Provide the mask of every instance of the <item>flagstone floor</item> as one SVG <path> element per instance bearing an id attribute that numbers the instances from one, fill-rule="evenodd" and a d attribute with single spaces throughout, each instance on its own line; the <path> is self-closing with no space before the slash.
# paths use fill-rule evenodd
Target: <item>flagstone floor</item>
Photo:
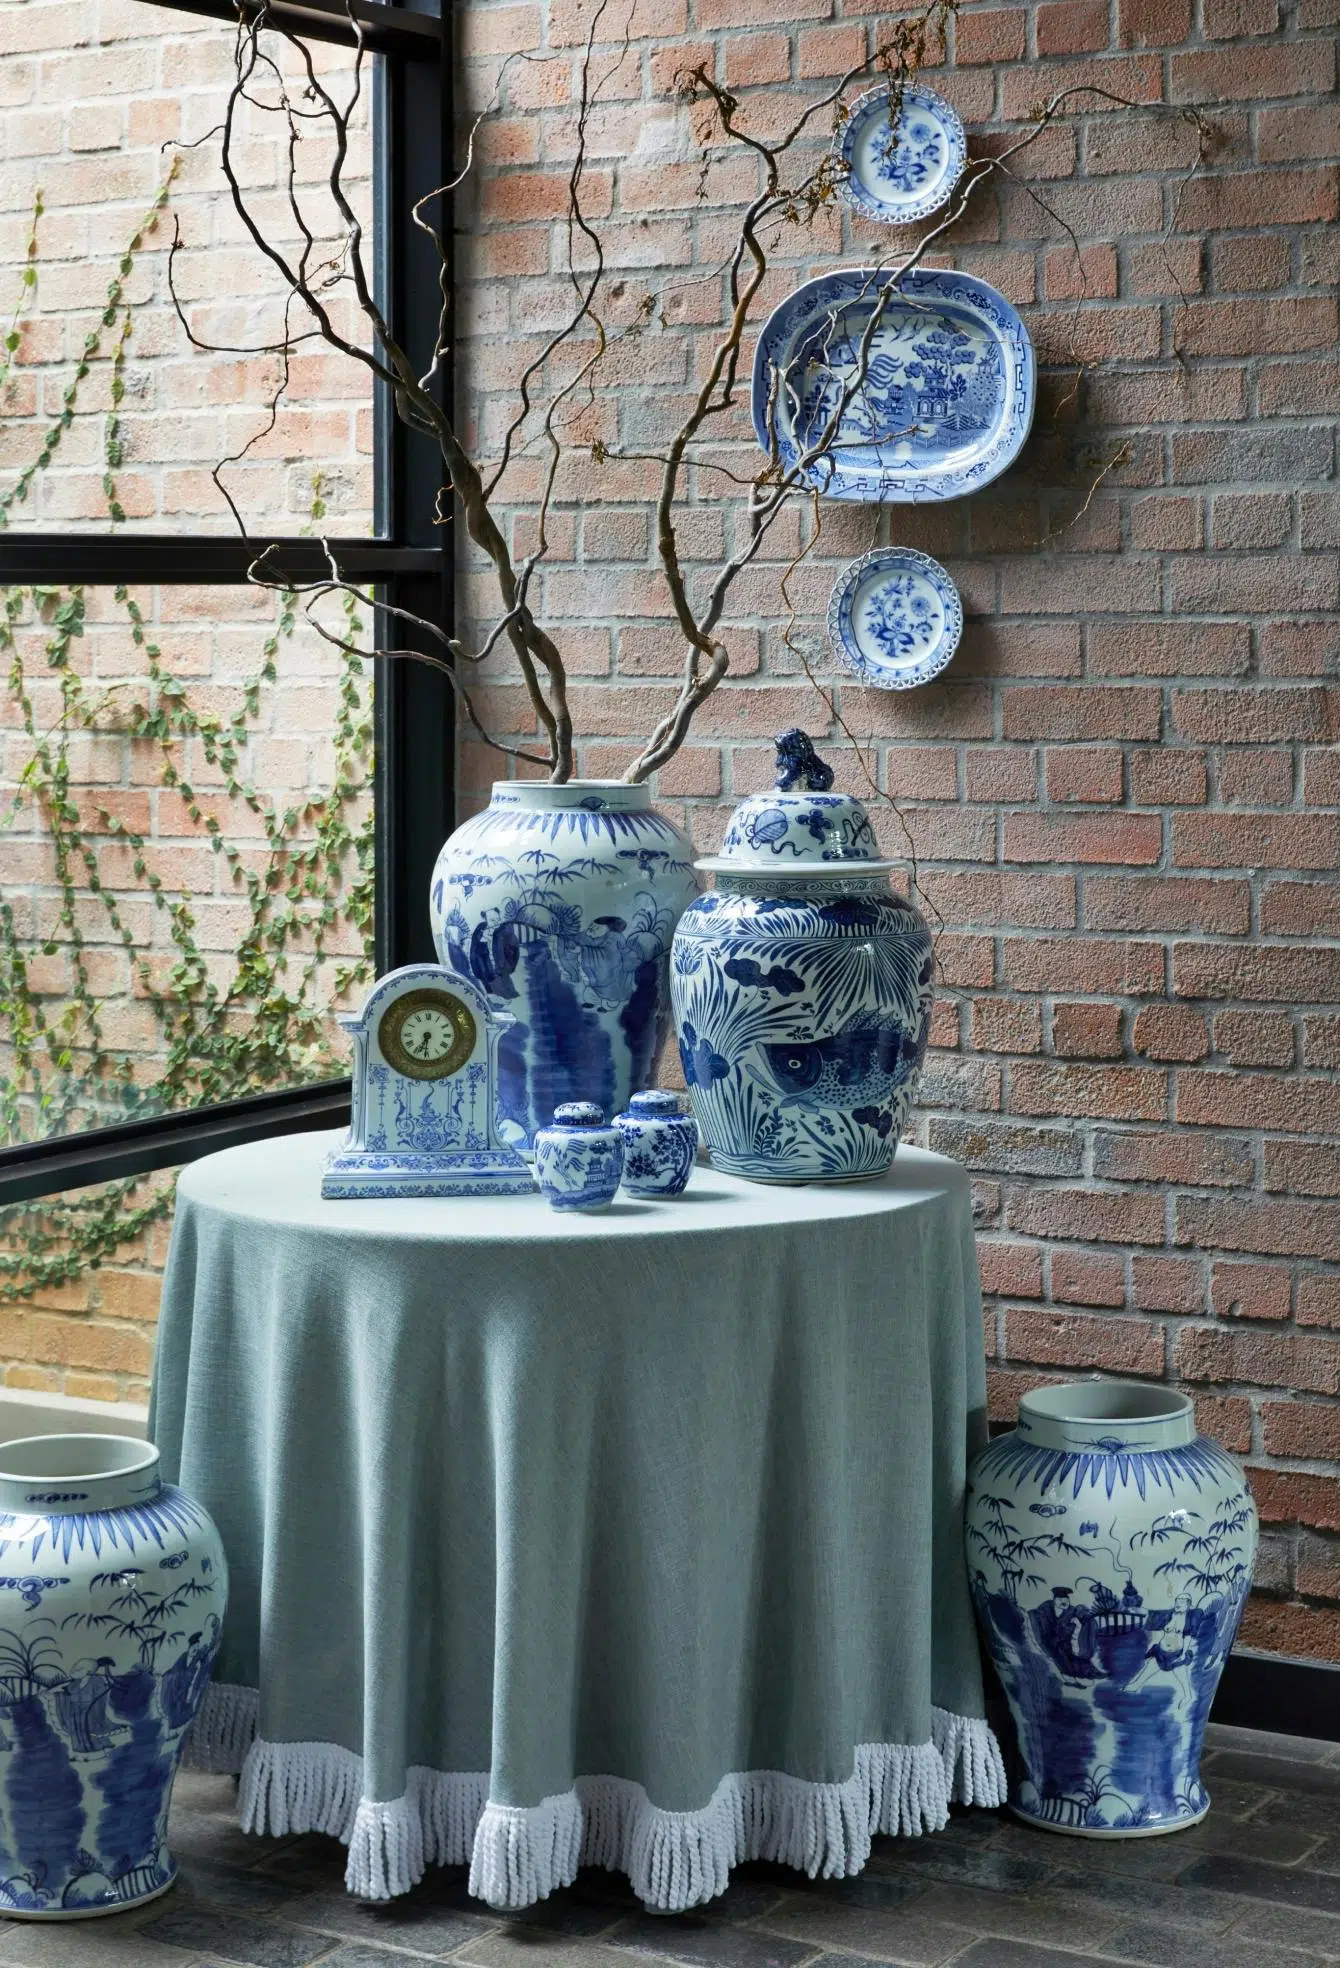
<path id="1" fill-rule="evenodd" d="M 616 1876 L 593 1870 L 522 1918 L 502 1919 L 466 1896 L 461 1871 L 435 1871 L 408 1897 L 381 1908 L 348 1899 L 342 1888 L 344 1848 L 324 1837 L 254 1840 L 235 1828 L 231 1779 L 186 1774 L 178 1782 L 171 1834 L 182 1875 L 170 1895 L 137 1913 L 60 1926 L 0 1922 L 0 1963 L 30 1968 L 309 1968 L 424 1968 L 429 1960 L 487 1968 L 871 1968 L 882 1962 L 925 1968 L 1073 1968 L 1097 1962 L 1143 1964 L 1145 1968 L 1307 1968 L 1340 1961 L 1340 1744 L 1212 1728 L 1204 1772 L 1215 1805 L 1204 1824 L 1184 1834 L 1141 1841 L 1083 1841 L 1032 1831 L 1001 1814 L 958 1810 L 945 1832 L 917 1840 L 879 1840 L 867 1870 L 857 1879 L 824 1883 L 763 1864 L 741 1868 L 726 1896 L 695 1916 L 648 1917 Z"/>

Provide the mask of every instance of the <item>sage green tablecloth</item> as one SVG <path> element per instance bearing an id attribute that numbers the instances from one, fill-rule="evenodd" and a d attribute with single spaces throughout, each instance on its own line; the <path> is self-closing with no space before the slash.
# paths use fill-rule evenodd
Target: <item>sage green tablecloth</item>
<path id="1" fill-rule="evenodd" d="M 604 1216 L 557 1216 L 536 1198 L 322 1202 L 318 1190 L 325 1134 L 282 1138 L 208 1157 L 182 1175 L 160 1326 L 152 1424 L 167 1473 L 208 1506 L 224 1535 L 233 1583 L 223 1648 L 193 1745 L 197 1762 L 241 1772 L 241 1822 L 257 1831 L 325 1830 L 349 1842 L 349 1889 L 377 1898 L 405 1891 L 430 1863 L 470 1863 L 471 1890 L 497 1906 L 526 1906 L 593 1862 L 624 1869 L 648 1905 L 683 1908 L 723 1891 L 732 1863 L 764 1856 L 832 1875 L 860 1870 L 873 1833 L 937 1829 L 951 1799 L 1003 1802 L 1000 1756 L 985 1722 L 960 1535 L 966 1458 L 984 1435 L 983 1340 L 967 1181 L 949 1161 L 904 1147 L 887 1179 L 838 1187 L 764 1188 L 699 1168 L 681 1200 L 619 1202 Z"/>

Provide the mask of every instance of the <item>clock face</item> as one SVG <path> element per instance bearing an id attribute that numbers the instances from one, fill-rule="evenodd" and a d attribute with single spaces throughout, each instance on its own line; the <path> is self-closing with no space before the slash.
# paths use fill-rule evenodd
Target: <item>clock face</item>
<path id="1" fill-rule="evenodd" d="M 393 1002 L 382 1015 L 377 1031 L 378 1044 L 385 1059 L 396 1072 L 415 1080 L 436 1080 L 451 1076 L 474 1054 L 477 1036 L 476 1022 L 469 1008 L 458 998 L 443 989 L 423 988 L 408 992 Z"/>

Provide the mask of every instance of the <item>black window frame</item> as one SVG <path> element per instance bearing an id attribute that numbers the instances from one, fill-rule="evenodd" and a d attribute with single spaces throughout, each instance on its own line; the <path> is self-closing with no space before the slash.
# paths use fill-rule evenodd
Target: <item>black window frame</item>
<path id="1" fill-rule="evenodd" d="M 393 5 L 392 0 L 267 0 L 266 16 L 308 38 L 352 45 L 351 8 L 368 51 L 383 58 L 372 67 L 374 236 L 378 298 L 393 331 L 425 369 L 441 303 L 436 251 L 410 217 L 413 200 L 450 181 L 453 84 L 450 24 L 426 4 Z M 436 854 L 454 824 L 455 704 L 448 678 L 424 664 L 378 659 L 374 666 L 375 962 L 377 973 L 434 956 L 428 917 L 429 884 Z M 348 1123 L 350 1084 L 346 1077 L 0 1149 L 0 1206 L 178 1165 L 250 1139 Z M 400 423 L 384 385 L 374 387 L 374 538 L 340 540 L 339 563 L 350 578 L 372 588 L 382 606 L 406 608 L 448 626 L 454 619 L 452 528 L 435 520 L 442 461 L 431 443 Z M 127 533 L 91 535 L 0 531 L 0 585 L 243 584 L 256 553 L 272 545 L 277 563 L 297 578 L 325 571 L 318 543 L 303 537 Z M 142 0 L 142 4 L 237 21 L 238 0 Z M 441 234 L 450 252 L 454 229 L 450 192 L 442 191 Z M 443 391 L 451 390 L 451 352 L 438 370 Z"/>

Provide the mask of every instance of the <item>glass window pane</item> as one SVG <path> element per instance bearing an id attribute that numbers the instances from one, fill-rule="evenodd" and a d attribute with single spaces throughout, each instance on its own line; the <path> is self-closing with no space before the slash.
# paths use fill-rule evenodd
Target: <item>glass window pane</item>
<path id="1" fill-rule="evenodd" d="M 3 591 L 0 749 L 0 1142 L 7 1145 L 336 1076 L 347 1071 L 348 1048 L 330 1012 L 372 976 L 371 670 L 324 639 L 292 599 L 243 586 Z M 335 609 L 325 618 L 333 635 L 366 627 Z"/>
<path id="2" fill-rule="evenodd" d="M 264 350 L 283 336 L 287 293 L 282 277 L 245 234 L 221 167 L 219 129 L 227 110 L 237 36 L 233 26 L 137 0 L 72 6 L 68 0 L 0 4 L 0 153 L 5 156 L 0 226 L 0 357 L 0 521 L 29 530 L 237 531 L 214 469 L 250 531 L 368 533 L 372 526 L 372 383 L 364 365 L 314 339 L 303 340 L 289 364 Z M 340 332 L 367 345 L 348 272 L 347 239 L 328 187 L 333 134 L 290 46 L 270 31 L 237 111 L 233 157 L 246 200 L 270 240 L 291 252 L 299 231 L 286 194 L 289 148 L 284 100 L 294 109 L 297 206 L 312 233 L 313 278 Z M 364 56 L 343 179 L 371 263 L 370 110 L 374 57 Z M 314 43 L 312 54 L 320 84 L 343 110 L 354 96 L 354 50 Z M 289 329 L 308 330 L 311 317 L 292 303 Z M 173 238 L 180 241 L 171 269 L 184 326 L 168 284 Z"/>

